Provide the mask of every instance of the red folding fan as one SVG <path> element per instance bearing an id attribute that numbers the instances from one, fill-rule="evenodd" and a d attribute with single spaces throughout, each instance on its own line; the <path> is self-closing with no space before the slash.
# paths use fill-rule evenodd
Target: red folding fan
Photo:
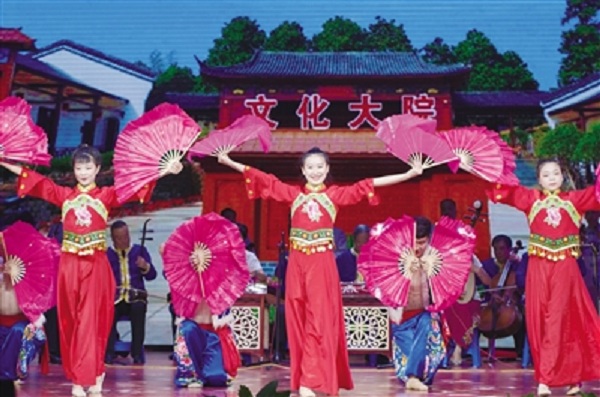
<path id="1" fill-rule="evenodd" d="M 17 97 L 9 97 L 0 102 L 0 160 L 5 161 L 21 162 L 29 164 L 45 165 L 49 165 L 51 157 L 48 153 L 47 141 L 47 137 L 43 129 L 35 124 L 31 117 L 31 109 L 25 100 Z"/>
<path id="2" fill-rule="evenodd" d="M 461 127 L 451 130 L 440 132 L 440 134 L 448 143 L 454 152 L 460 159 L 460 167 L 466 171 L 491 182 L 499 182 L 511 184 L 519 183 L 513 173 L 516 166 L 512 152 L 508 146 L 500 138 L 497 133 L 493 132 L 481 127 Z"/>
<path id="3" fill-rule="evenodd" d="M 387 220 L 383 225 L 381 234 L 372 237 L 361 249 L 358 259 L 358 270 L 363 275 L 367 289 L 384 304 L 395 308 L 406 306 L 411 282 L 417 275 L 410 265 L 414 260 L 419 262 L 427 277 L 432 298 L 432 302 L 426 309 L 433 311 L 443 310 L 453 304 L 462 292 L 470 270 L 475 238 L 472 228 L 459 221 L 443 217 L 435 228 L 428 247 L 422 256 L 418 258 L 415 250 L 416 230 L 416 223 L 412 217 L 404 216 L 397 220 Z"/>
<path id="4" fill-rule="evenodd" d="M 388 219 L 379 228 L 379 234 L 373 235 L 362 247 L 357 260 L 358 270 L 363 277 L 367 290 L 385 305 L 396 308 L 405 306 L 407 302 L 412 272 L 403 260 L 412 251 L 415 241 L 415 222 L 413 218 L 408 216 L 404 216 L 398 220 Z"/>
<path id="5" fill-rule="evenodd" d="M 180 161 L 199 136 L 199 125 L 177 105 L 163 103 L 128 124 L 118 137 L 114 153 L 115 183 L 116 192 L 120 202 L 126 201 L 147 185 L 165 175 L 172 164 Z"/>
<path id="6" fill-rule="evenodd" d="M 177 227 L 164 244 L 163 258 L 165 274 L 172 293 L 172 301 L 177 315 L 189 318 L 193 317 L 198 304 L 204 299 L 214 314 L 220 314 L 233 305 L 244 292 L 250 279 L 250 275 L 246 261 L 244 242 L 237 226 L 228 220 L 214 213 L 210 213 L 192 219 Z"/>
<path id="7" fill-rule="evenodd" d="M 270 149 L 271 141 L 271 131 L 267 122 L 261 118 L 251 115 L 246 115 L 237 119 L 229 126 L 223 129 L 218 130 L 214 130 L 205 138 L 199 141 L 191 147 L 187 156 L 190 161 L 193 157 L 216 156 L 220 153 L 228 153 L 245 142 L 254 139 L 259 139 L 262 148 L 265 153 Z"/>
<path id="8" fill-rule="evenodd" d="M 514 152 L 512 148 L 501 138 L 500 134 L 495 131 L 489 130 L 485 127 L 481 127 L 481 132 L 489 136 L 497 142 L 500 147 L 503 161 L 504 165 L 502 174 L 496 182 L 501 184 L 508 185 L 517 185 L 520 183 L 518 179 L 515 174 L 516 164 Z"/>
<path id="9" fill-rule="evenodd" d="M 440 311 L 454 304 L 462 293 L 471 269 L 472 260 L 476 237 L 472 228 L 459 220 L 454 220 L 444 216 L 439 221 L 434 228 L 429 247 L 421 259 L 424 265 L 429 283 L 432 301 L 427 309 L 431 311 Z"/>
<path id="10" fill-rule="evenodd" d="M 43 313 L 56 305 L 56 294 L 57 276 L 60 253 L 60 248 L 57 242 L 53 239 L 45 237 L 29 224 L 19 221 L 6 228 L 0 235 L 0 255 L 4 260 L 4 266 L 8 268 L 7 273 L 14 288 L 20 310 L 24 313 L 31 322 L 35 322 Z"/>
<path id="11" fill-rule="evenodd" d="M 387 131 L 376 135 L 385 142 L 388 151 L 401 160 L 413 167 L 419 165 L 424 169 L 443 164 L 447 164 L 452 171 L 456 172 L 459 166 L 460 160 L 454 153 L 446 141 L 440 138 L 437 134 L 415 127 L 409 128 L 405 128 L 405 119 L 400 116 L 392 116 L 382 121 L 383 128 L 378 131 Z"/>
<path id="12" fill-rule="evenodd" d="M 436 127 L 437 121 L 420 117 L 410 114 L 402 114 L 391 116 L 383 120 L 377 127 L 376 136 L 382 141 L 387 144 L 389 144 L 394 140 L 396 135 L 404 133 L 406 130 L 417 129 L 432 133 L 436 132 Z"/>

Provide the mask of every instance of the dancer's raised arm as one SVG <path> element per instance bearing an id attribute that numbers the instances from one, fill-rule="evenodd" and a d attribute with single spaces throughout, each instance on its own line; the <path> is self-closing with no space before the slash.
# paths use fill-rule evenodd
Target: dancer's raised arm
<path id="1" fill-rule="evenodd" d="M 237 162 L 233 160 L 229 157 L 228 153 L 220 153 L 218 156 L 218 162 L 231 168 L 239 172 L 243 172 L 246 166 L 244 164 Z"/>
<path id="2" fill-rule="evenodd" d="M 410 170 L 405 173 L 395 174 L 379 177 L 373 178 L 373 183 L 374 187 L 381 187 L 395 184 L 403 182 L 408 180 L 414 177 L 421 175 L 423 171 L 422 166 L 418 165 L 419 166 L 413 166 Z"/>

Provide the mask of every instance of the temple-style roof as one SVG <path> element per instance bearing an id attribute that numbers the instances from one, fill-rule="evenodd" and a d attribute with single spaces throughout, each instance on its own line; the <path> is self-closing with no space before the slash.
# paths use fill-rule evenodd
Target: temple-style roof
<path id="1" fill-rule="evenodd" d="M 69 40 L 60 40 L 45 47 L 39 50 L 34 56 L 38 58 L 48 55 L 61 50 L 67 50 L 87 58 L 107 64 L 129 72 L 151 81 L 156 77 L 156 73 L 143 66 L 132 63 L 122 59 L 104 53 L 100 51 Z"/>
<path id="2" fill-rule="evenodd" d="M 0 44 L 17 48 L 20 50 L 35 50 L 35 40 L 26 35 L 22 33 L 21 28 L 0 28 Z"/>
<path id="3" fill-rule="evenodd" d="M 203 76 L 227 79 L 258 78 L 305 78 L 309 77 L 332 78 L 367 78 L 371 79 L 444 77 L 455 76 L 466 76 L 470 69 L 463 64 L 445 65 L 437 65 L 426 62 L 416 54 L 408 52 L 280 52 L 258 51 L 248 62 L 236 65 L 224 67 L 212 67 L 198 60 Z"/>
<path id="4" fill-rule="evenodd" d="M 544 100 L 542 104 L 544 108 L 552 107 L 560 102 L 563 102 L 569 99 L 577 96 L 581 94 L 592 94 L 588 96 L 596 95 L 600 86 L 600 72 L 592 74 L 573 83 L 558 89 L 549 93 L 548 97 Z"/>
<path id="5" fill-rule="evenodd" d="M 456 92 L 452 94 L 454 108 L 475 108 L 479 109 L 484 108 L 541 108 L 541 102 L 547 98 L 550 93 L 539 91 L 499 91 L 483 92 L 480 91 L 476 92 Z"/>

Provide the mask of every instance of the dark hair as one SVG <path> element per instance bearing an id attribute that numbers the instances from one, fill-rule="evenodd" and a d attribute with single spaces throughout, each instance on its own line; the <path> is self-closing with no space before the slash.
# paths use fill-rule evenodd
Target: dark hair
<path id="1" fill-rule="evenodd" d="M 360 224 L 356 226 L 353 232 L 353 236 L 355 237 L 358 235 L 362 233 L 367 233 L 367 235 L 370 231 L 370 227 L 364 224 Z"/>
<path id="2" fill-rule="evenodd" d="M 248 227 L 245 225 L 238 223 L 237 226 L 241 234 L 243 240 L 246 240 L 248 236 Z"/>
<path id="3" fill-rule="evenodd" d="M 447 198 L 448 199 L 443 199 L 440 203 L 440 212 L 442 216 L 447 216 L 451 214 L 452 213 L 456 214 L 456 210 L 457 210 L 456 206 L 456 202 L 454 200 Z"/>
<path id="4" fill-rule="evenodd" d="M 327 165 L 329 165 L 330 162 L 329 155 L 318 147 L 313 147 L 304 153 L 301 158 L 301 167 L 303 167 L 307 158 L 312 155 L 322 155 Z"/>
<path id="5" fill-rule="evenodd" d="M 513 242 L 512 244 L 512 239 L 508 236 L 503 234 L 499 234 L 494 237 L 491 244 L 493 246 L 497 243 L 501 241 L 504 241 L 506 244 L 508 248 L 512 248 Z"/>
<path id="6" fill-rule="evenodd" d="M 35 227 L 36 226 L 36 222 L 34 217 L 32 213 L 28 211 L 24 211 L 17 214 L 15 221 L 21 221 L 30 224 L 30 225 Z"/>
<path id="7" fill-rule="evenodd" d="M 111 225 L 110 229 L 112 234 L 114 230 L 127 226 L 127 223 L 121 220 L 114 221 Z"/>
<path id="8" fill-rule="evenodd" d="M 560 161 L 557 159 L 549 158 L 545 158 L 547 159 L 541 159 L 537 162 L 536 169 L 536 175 L 539 180 L 541 169 L 545 164 L 551 163 L 555 163 L 558 165 L 562 173 L 562 167 Z"/>
<path id="9" fill-rule="evenodd" d="M 100 152 L 95 147 L 83 144 L 76 148 L 72 155 L 72 163 L 73 167 L 76 163 L 82 163 L 93 162 L 97 166 L 101 166 L 102 162 L 102 158 Z"/>
<path id="10" fill-rule="evenodd" d="M 234 219 L 238 216 L 237 215 L 236 211 L 231 208 L 227 207 L 228 208 L 224 208 L 220 213 L 220 215 L 228 219 L 229 219 L 227 215 L 231 215 L 232 219 Z"/>
<path id="11" fill-rule="evenodd" d="M 414 218 L 416 223 L 416 238 L 418 239 L 430 236 L 432 231 L 432 225 L 431 221 L 424 217 L 420 216 Z"/>

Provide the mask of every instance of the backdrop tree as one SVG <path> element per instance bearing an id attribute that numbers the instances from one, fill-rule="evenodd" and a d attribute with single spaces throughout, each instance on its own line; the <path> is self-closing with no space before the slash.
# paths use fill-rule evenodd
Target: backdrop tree
<path id="1" fill-rule="evenodd" d="M 598 20 L 598 13 L 600 9 L 600 0 L 567 0 L 567 5 L 564 16 L 560 22 L 565 26 L 570 25 L 570 29 L 563 32 L 561 36 L 561 45 L 559 51 L 564 55 L 559 72 L 559 85 L 567 85 L 577 80 L 588 76 L 600 70 L 600 23 Z"/>
<path id="2" fill-rule="evenodd" d="M 355 22 L 349 19 L 337 16 L 326 21 L 322 27 L 322 31 L 314 36 L 312 40 L 312 46 L 315 51 L 333 51 L 337 52 L 348 51 L 364 51 L 366 48 L 366 41 L 367 33 L 362 27 Z"/>
<path id="3" fill-rule="evenodd" d="M 365 46 L 368 51 L 389 51 L 410 52 L 415 51 L 408 37 L 402 24 L 397 24 L 393 18 L 389 21 L 377 15 L 375 24 L 369 24 Z"/>
<path id="4" fill-rule="evenodd" d="M 262 48 L 266 40 L 266 34 L 260 27 L 256 21 L 246 17 L 236 17 L 223 27 L 220 37 L 214 40 L 214 45 L 209 51 L 208 56 L 206 61 L 208 65 L 215 66 L 230 66 L 248 61 L 256 51 Z"/>
<path id="5" fill-rule="evenodd" d="M 309 47 L 309 41 L 305 35 L 302 26 L 296 22 L 285 21 L 270 32 L 269 36 L 264 46 L 264 49 L 270 51 L 290 51 L 294 52 L 307 51 Z"/>

